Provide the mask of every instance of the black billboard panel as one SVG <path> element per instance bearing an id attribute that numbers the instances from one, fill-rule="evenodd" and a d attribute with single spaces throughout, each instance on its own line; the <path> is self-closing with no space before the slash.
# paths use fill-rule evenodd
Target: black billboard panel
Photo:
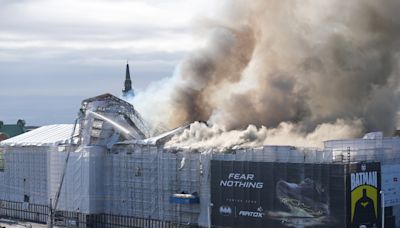
<path id="1" fill-rule="evenodd" d="M 351 164 L 349 168 L 348 181 L 348 193 L 349 197 L 348 206 L 348 221 L 349 227 L 357 227 L 370 228 L 381 227 L 381 199 L 380 195 L 381 185 L 381 180 L 380 163 L 359 163 L 357 164 Z"/>
<path id="2" fill-rule="evenodd" d="M 212 224 L 216 226 L 235 227 L 345 227 L 346 215 L 345 186 L 346 180 L 345 165 L 331 164 L 311 164 L 281 163 L 224 161 L 212 160 L 211 167 L 211 189 L 212 215 Z"/>

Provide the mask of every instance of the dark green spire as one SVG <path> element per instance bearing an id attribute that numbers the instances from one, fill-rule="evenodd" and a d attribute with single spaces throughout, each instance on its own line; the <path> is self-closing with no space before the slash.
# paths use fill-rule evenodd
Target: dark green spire
<path id="1" fill-rule="evenodd" d="M 132 91 L 132 84 L 130 76 L 129 65 L 127 62 L 126 69 L 126 75 L 124 85 L 125 86 L 123 90 L 122 91 L 122 92 L 127 93 L 127 92 Z"/>

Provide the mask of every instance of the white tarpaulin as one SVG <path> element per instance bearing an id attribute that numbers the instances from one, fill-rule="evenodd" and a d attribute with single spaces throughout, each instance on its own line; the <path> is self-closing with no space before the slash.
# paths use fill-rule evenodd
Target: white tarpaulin
<path id="1" fill-rule="evenodd" d="M 50 146 L 68 143 L 71 137 L 72 132 L 74 128 L 74 124 L 56 124 L 54 125 L 47 125 L 11 138 L 0 142 L 0 146 Z M 75 128 L 79 129 L 79 125 Z M 76 130 L 76 134 L 79 132 Z"/>

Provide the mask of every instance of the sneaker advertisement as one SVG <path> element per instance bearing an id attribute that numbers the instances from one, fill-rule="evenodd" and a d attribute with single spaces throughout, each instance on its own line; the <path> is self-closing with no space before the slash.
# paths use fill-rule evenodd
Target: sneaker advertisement
<path id="1" fill-rule="evenodd" d="M 361 164 L 318 164 L 238 161 L 226 161 L 212 160 L 211 167 L 211 221 L 213 226 L 228 227 L 369 227 L 380 227 L 379 220 L 379 212 L 380 199 L 378 194 L 380 190 L 380 171 L 379 163 L 370 163 L 366 165 L 366 171 L 361 171 Z M 376 170 L 371 173 L 364 174 L 370 170 Z"/>

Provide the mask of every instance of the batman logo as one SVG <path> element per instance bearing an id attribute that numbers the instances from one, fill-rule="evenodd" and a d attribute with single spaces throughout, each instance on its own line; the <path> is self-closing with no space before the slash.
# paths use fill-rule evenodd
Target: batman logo
<path id="1" fill-rule="evenodd" d="M 231 207 L 227 206 L 220 206 L 219 210 L 220 214 L 227 216 L 231 215 L 232 214 L 232 210 Z"/>

